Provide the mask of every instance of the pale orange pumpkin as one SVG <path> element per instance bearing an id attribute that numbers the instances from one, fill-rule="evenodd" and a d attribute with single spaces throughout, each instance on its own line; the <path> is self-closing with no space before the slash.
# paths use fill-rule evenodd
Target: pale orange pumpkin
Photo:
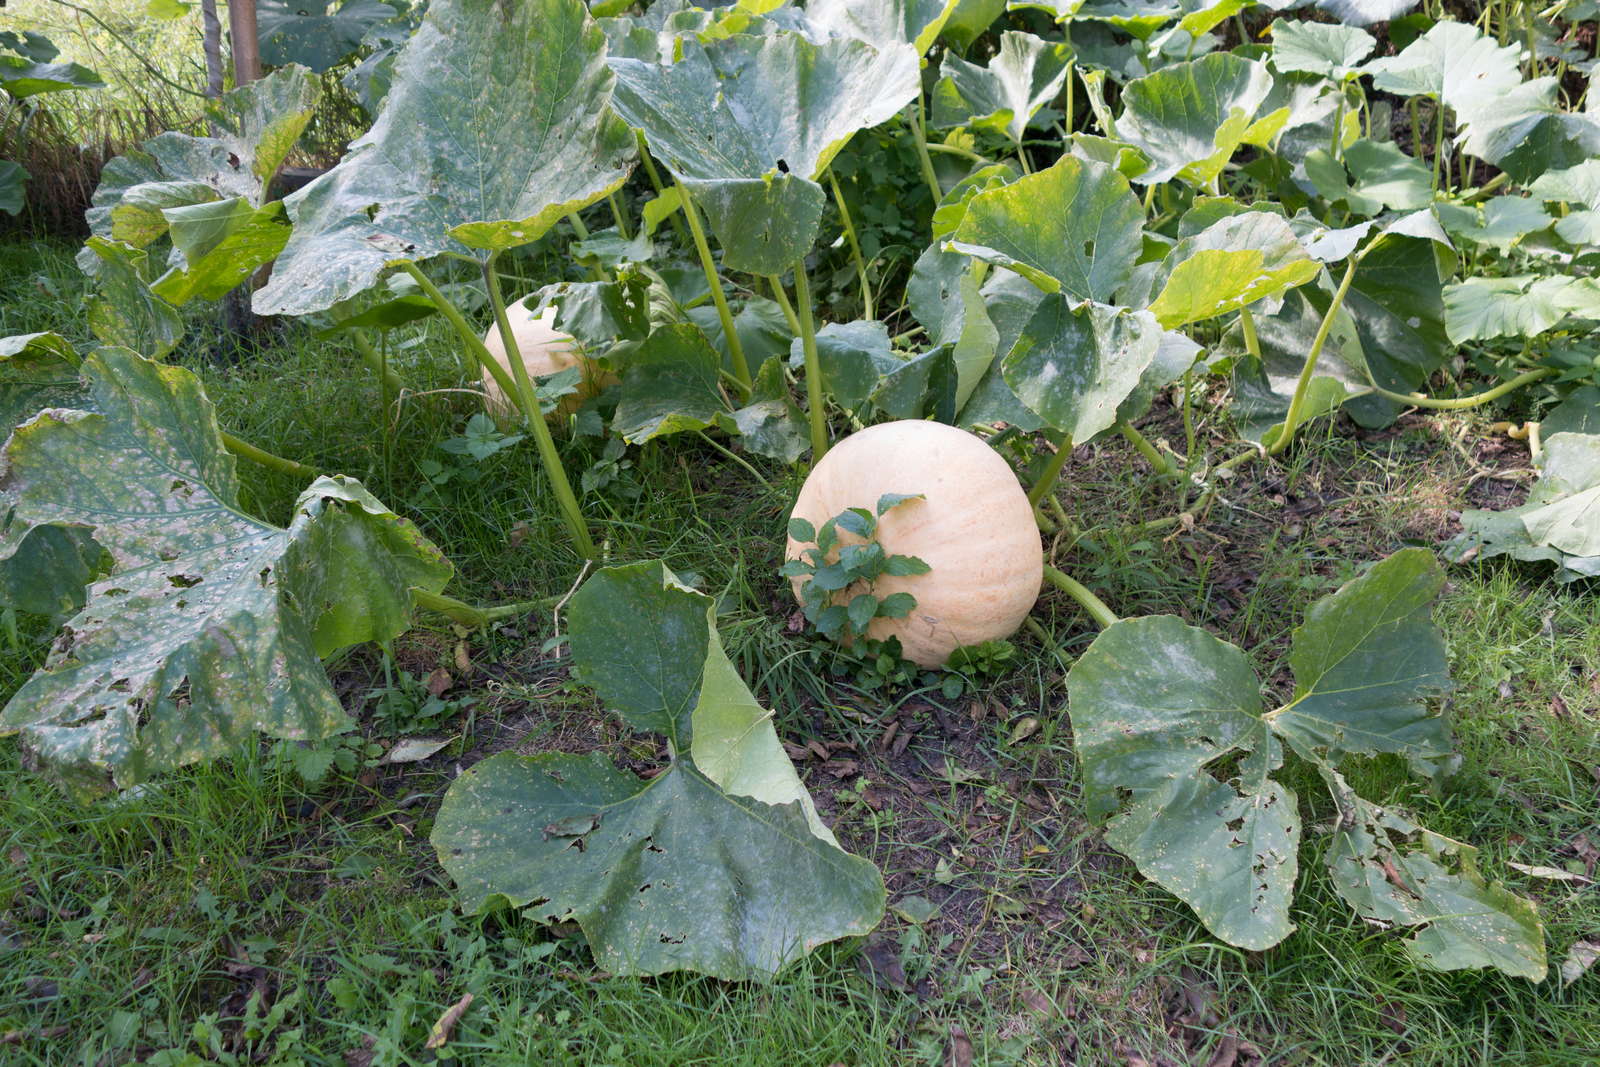
<path id="1" fill-rule="evenodd" d="M 1043 548 L 1031 505 L 1009 464 L 980 438 L 959 428 L 933 422 L 906 420 L 872 426 L 837 443 L 814 468 L 804 484 L 791 513 L 817 527 L 852 506 L 873 510 L 885 493 L 921 494 L 925 499 L 902 502 L 881 517 L 875 538 L 887 554 L 919 557 L 932 568 L 924 575 L 879 577 L 872 592 L 881 598 L 903 590 L 918 601 L 906 618 L 873 620 L 867 636 L 879 640 L 898 636 L 905 657 L 927 669 L 942 666 L 955 648 L 1006 638 L 1019 628 L 1038 598 L 1043 576 Z M 788 539 L 785 559 L 797 559 L 810 544 Z M 860 539 L 840 529 L 840 543 L 859 543 Z M 841 603 L 862 590 L 850 589 L 836 595 Z M 797 600 L 803 578 L 796 578 L 793 583 Z"/>
<path id="2" fill-rule="evenodd" d="M 556 308 L 550 306 L 538 314 L 521 300 L 508 305 L 507 316 L 530 380 L 549 375 L 574 366 L 582 366 L 582 377 L 577 391 L 562 398 L 551 417 L 571 415 L 583 402 L 619 380 L 581 353 L 580 347 L 572 337 L 555 329 Z M 493 377 L 486 374 L 482 384 L 487 411 L 498 418 L 519 414 L 520 408 L 505 395 Z M 510 367 L 498 328 L 492 326 L 484 336 L 484 345 L 498 362 L 509 371 Z"/>

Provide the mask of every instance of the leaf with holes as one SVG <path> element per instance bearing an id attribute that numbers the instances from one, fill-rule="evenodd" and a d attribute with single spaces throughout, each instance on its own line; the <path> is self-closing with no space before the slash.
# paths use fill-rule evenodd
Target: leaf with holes
<path id="1" fill-rule="evenodd" d="M 1429 618 L 1430 603 L 1444 582 L 1437 563 L 1425 549 L 1396 552 L 1314 606 L 1295 636 L 1289 659 L 1298 683 L 1293 700 L 1264 714 L 1260 681 L 1241 650 L 1171 616 L 1122 620 L 1105 629 L 1072 667 L 1067 684 L 1090 816 L 1104 822 L 1107 841 L 1135 861 L 1141 872 L 1190 903 L 1208 928 L 1231 943 L 1259 951 L 1279 943 L 1293 928 L 1288 915 L 1303 824 L 1294 793 L 1274 778 L 1290 748 L 1325 779 L 1340 811 L 1328 854 L 1334 885 L 1361 915 L 1381 925 L 1421 926 L 1406 951 L 1436 970 L 1489 966 L 1538 981 L 1545 971 L 1542 932 L 1533 904 L 1479 878 L 1468 847 L 1438 837 L 1354 795 L 1337 771 L 1339 760 L 1350 754 L 1395 753 L 1430 773 L 1450 757 L 1443 720 L 1423 703 L 1447 685 L 1442 639 Z"/>
<path id="2" fill-rule="evenodd" d="M 253 298 L 258 314 L 303 314 L 319 311 L 371 287 L 388 266 L 449 253 L 473 256 L 535 241 L 560 219 L 618 189 L 630 168 L 634 139 L 609 107 L 614 79 L 605 64 L 605 39 L 580 0 L 532 0 L 512 5 L 495 0 L 434 0 L 422 25 L 396 60 L 394 83 L 373 126 L 331 171 L 285 199 L 295 229 L 268 282 Z"/>
<path id="3" fill-rule="evenodd" d="M 47 661 L 0 712 L 0 731 L 21 733 L 52 767 L 75 784 L 131 786 L 164 770 L 227 753 L 257 732 L 314 741 L 350 725 L 318 658 L 356 642 L 390 639 L 408 626 L 411 587 L 439 591 L 451 567 L 417 531 L 347 478 L 321 478 L 299 496 L 288 530 L 267 524 L 242 512 L 233 458 L 222 445 L 213 410 L 190 371 L 155 364 L 123 349 L 101 349 L 83 363 L 93 410 L 50 409 L 15 432 L 0 457 L 0 494 L 14 511 L 0 539 L 0 558 L 14 555 L 32 529 L 47 526 L 90 532 L 111 558 L 109 574 L 90 585 L 84 609 L 66 624 Z"/>
<path id="4" fill-rule="evenodd" d="M 629 124 L 642 131 L 652 152 L 688 190 L 721 243 L 727 268 L 759 274 L 781 274 L 812 249 L 826 198 L 816 180 L 855 132 L 887 120 L 918 94 L 918 52 L 908 43 L 885 43 L 880 50 L 853 38 L 833 38 L 816 45 L 797 33 L 783 33 L 761 37 L 740 35 L 704 44 L 684 38 L 679 59 L 669 65 L 633 59 L 615 59 L 617 109 Z"/>
<path id="5" fill-rule="evenodd" d="M 842 851 L 816 813 L 772 727 L 772 713 L 759 705 L 720 647 L 712 598 L 686 588 L 659 562 L 603 569 L 572 599 L 572 652 L 576 673 L 633 727 L 666 733 L 669 763 L 647 779 L 616 768 L 600 754 L 498 755 L 471 768 L 448 791 L 431 839 L 470 911 L 514 906 L 540 922 L 577 921 L 601 967 L 619 975 L 691 970 L 731 980 L 769 978 L 825 941 L 867 933 L 883 916 L 883 880 L 870 862 Z"/>

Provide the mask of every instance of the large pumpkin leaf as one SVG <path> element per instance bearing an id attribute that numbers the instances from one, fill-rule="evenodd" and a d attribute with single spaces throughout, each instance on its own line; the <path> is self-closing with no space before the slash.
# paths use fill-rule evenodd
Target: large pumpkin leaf
<path id="1" fill-rule="evenodd" d="M 1543 932 L 1535 903 L 1512 893 L 1501 884 L 1486 882 L 1476 870 L 1476 848 L 1433 834 L 1404 817 L 1360 798 L 1337 771 L 1322 769 L 1340 813 L 1327 852 L 1328 869 L 1338 892 L 1367 920 L 1382 928 L 1421 928 L 1403 947 L 1413 958 L 1437 970 L 1494 967 L 1508 974 L 1541 982 L 1548 970 Z"/>
<path id="2" fill-rule="evenodd" d="M 269 283 L 253 299 L 259 314 L 302 314 L 319 311 L 370 287 L 389 265 L 451 253 L 506 249 L 536 240 L 560 219 L 618 189 L 626 176 L 634 139 L 609 108 L 613 79 L 605 64 L 605 39 L 580 0 L 534 0 L 512 5 L 493 0 L 434 0 L 422 25 L 396 61 L 395 81 L 371 130 L 355 142 L 339 165 L 285 200 L 295 228 Z"/>
<path id="3" fill-rule="evenodd" d="M 1052 166 L 1011 184 L 975 194 L 946 247 L 1013 270 L 1047 292 L 1062 292 L 1074 298 L 1108 302 L 1131 275 L 1140 253 L 1143 210 L 1125 178 L 1107 165 L 1065 156 Z"/>
<path id="4" fill-rule="evenodd" d="M 999 333 L 985 305 L 981 287 L 989 267 L 959 254 L 941 251 L 936 242 L 919 257 L 905 290 L 910 310 L 935 345 L 950 345 L 958 378 L 956 400 L 958 409 L 966 404 L 998 354 Z M 889 338 L 884 333 L 885 349 Z"/>
<path id="5" fill-rule="evenodd" d="M 957 5 L 958 0 L 812 0 L 805 7 L 806 20 L 812 26 L 827 33 L 860 39 L 878 49 L 893 43 L 910 43 L 919 55 L 926 55 Z"/>
<path id="6" fill-rule="evenodd" d="M 1281 762 L 1281 750 L 1261 719 L 1259 682 L 1242 652 L 1171 615 L 1123 620 L 1104 630 L 1073 666 L 1067 681 L 1075 740 L 1085 774 L 1085 799 L 1092 817 L 1108 817 L 1107 840 L 1137 863 L 1141 871 L 1188 902 L 1210 929 L 1234 944 L 1261 950 L 1282 940 L 1293 928 L 1287 915 L 1296 873 L 1301 822 L 1293 793 L 1267 777 Z M 1245 755 L 1238 771 L 1219 777 L 1207 772 L 1234 752 Z"/>
<path id="7" fill-rule="evenodd" d="M 1363 30 L 1351 25 L 1328 24 L 1309 21 L 1290 21 L 1279 18 L 1268 27 L 1272 40 L 1272 65 L 1277 71 L 1310 73 L 1341 82 L 1354 75 L 1376 46 L 1376 40 Z"/>
<path id="8" fill-rule="evenodd" d="M 145 250 L 91 235 L 80 258 L 87 256 L 95 263 L 96 288 L 87 305 L 87 322 L 94 335 L 105 343 L 129 348 L 159 359 L 174 349 L 184 333 L 182 320 L 177 311 L 150 291 L 149 253 Z"/>
<path id="9" fill-rule="evenodd" d="M 1148 309 L 1166 330 L 1209 319 L 1275 296 L 1315 278 L 1322 268 L 1308 255 L 1285 219 L 1267 212 L 1248 212 L 1219 219 L 1198 233 L 1178 241 L 1163 263 L 1161 288 Z"/>
<path id="10" fill-rule="evenodd" d="M 1517 48 L 1502 45 L 1472 24 L 1447 20 L 1436 23 L 1394 56 L 1371 60 L 1363 69 L 1372 76 L 1374 89 L 1406 96 L 1433 96 L 1459 112 L 1476 110 L 1495 97 L 1510 91 L 1522 83 Z"/>
<path id="11" fill-rule="evenodd" d="M 1124 111 L 1116 122 L 1116 136 L 1142 150 L 1153 165 L 1136 179 L 1146 185 L 1178 178 L 1201 187 L 1212 183 L 1241 145 L 1268 145 L 1290 118 L 1287 107 L 1257 117 L 1273 88 L 1273 78 L 1264 65 L 1225 53 L 1214 53 L 1196 60 L 1170 66 L 1128 83 L 1123 90 Z"/>
<path id="12" fill-rule="evenodd" d="M 1084 443 L 1114 424 L 1119 408 L 1136 387 L 1158 352 L 1161 330 L 1151 314 L 1089 302 L 1075 304 L 1061 293 L 1046 296 L 1003 361 L 1003 372 L 1006 383 L 1022 403 L 1052 427 L 1068 435 L 1074 443 Z"/>
<path id="13" fill-rule="evenodd" d="M 653 331 L 628 362 L 623 374 L 621 396 L 612 428 L 629 443 L 640 444 L 662 435 L 704 429 L 714 424 L 718 414 L 732 410 L 718 383 L 722 359 L 698 326 L 686 323 L 660 327 Z"/>
<path id="14" fill-rule="evenodd" d="M 708 217 L 729 268 L 761 274 L 780 274 L 811 249 L 820 223 L 825 194 L 815 180 L 856 131 L 883 122 L 916 97 L 920 87 L 918 53 L 910 44 L 886 43 L 880 51 L 856 39 L 833 38 L 816 45 L 797 33 L 781 32 L 762 37 L 736 36 L 706 44 L 685 39 L 679 60 L 669 65 L 624 58 L 611 61 L 617 76 L 616 108 L 631 125 L 643 131 L 653 154 L 682 182 Z"/>
<path id="15" fill-rule="evenodd" d="M 83 363 L 94 411 L 51 410 L 14 432 L 0 459 L 0 495 L 13 509 L 11 524 L 0 536 L 0 556 L 13 556 L 31 530 L 48 525 L 90 532 L 111 558 L 110 574 L 90 585 L 84 609 L 68 623 L 45 664 L 0 712 L 0 730 L 23 733 L 46 760 L 74 779 L 109 777 L 119 787 L 131 786 L 167 769 L 228 752 L 258 730 L 280 737 L 318 740 L 349 724 L 318 659 L 351 643 L 392 637 L 406 628 L 411 587 L 439 590 L 451 567 L 417 531 L 347 478 L 321 478 L 301 495 L 287 531 L 250 517 L 241 510 L 233 457 L 223 448 L 213 411 L 194 375 L 180 368 L 160 366 L 122 349 L 101 349 Z"/>
<path id="16" fill-rule="evenodd" d="M 22 212 L 25 202 L 25 188 L 30 175 L 21 165 L 9 160 L 0 160 L 0 211 L 15 216 Z"/>
<path id="17" fill-rule="evenodd" d="M 1033 117 L 1059 94 L 1069 74 L 1073 54 L 1070 44 L 1046 41 L 1027 33 L 1007 30 L 1001 34 L 999 50 L 984 68 L 947 53 L 941 64 L 941 76 L 932 93 L 932 125 L 942 128 L 961 126 L 993 130 L 1020 144 Z"/>
<path id="18" fill-rule="evenodd" d="M 1600 319 L 1600 284 L 1585 276 L 1523 274 L 1499 277 L 1475 277 L 1443 287 L 1444 321 L 1450 341 L 1457 344 L 1472 340 L 1507 336 L 1531 338 L 1557 325 L 1570 315 Z"/>
<path id="19" fill-rule="evenodd" d="M 1324 776 L 1341 811 L 1328 854 L 1335 887 L 1365 917 L 1381 924 L 1425 927 L 1405 948 L 1421 962 L 1439 969 L 1488 966 L 1537 980 L 1544 973 L 1542 931 L 1533 905 L 1477 877 L 1470 851 L 1356 797 L 1338 773 L 1337 762 L 1345 753 L 1396 753 L 1429 770 L 1449 754 L 1442 721 L 1421 706 L 1446 683 L 1442 640 L 1428 618 L 1429 605 L 1444 580 L 1428 552 L 1409 548 L 1390 557 L 1314 606 L 1295 638 L 1290 660 L 1298 684 L 1291 702 L 1263 715 L 1258 679 L 1240 650 L 1171 616 L 1122 620 L 1104 630 L 1074 666 L 1066 680 L 1090 815 L 1106 821 L 1106 838 L 1148 876 L 1190 903 L 1210 930 L 1234 944 L 1258 950 L 1276 944 L 1292 929 L 1288 916 L 1301 822 L 1294 794 L 1270 776 L 1282 763 L 1284 741 Z M 1422 848 L 1403 848 L 1390 835 L 1420 836 Z"/>
<path id="20" fill-rule="evenodd" d="M 772 727 L 771 712 L 760 707 L 720 647 L 712 599 L 684 587 L 658 562 L 602 570 L 573 598 L 573 658 L 578 675 L 597 684 L 603 700 L 636 726 L 665 730 L 671 762 L 648 781 L 615 768 L 601 755 L 496 756 L 466 771 L 444 799 L 432 838 L 442 863 L 458 883 L 467 908 L 524 907 L 540 922 L 577 921 L 602 967 L 619 974 L 653 974 L 688 969 L 728 979 L 766 978 L 827 940 L 866 933 L 882 917 L 883 883 L 871 863 L 843 852 L 820 822 Z"/>
<path id="21" fill-rule="evenodd" d="M 258 32 L 262 62 L 277 68 L 292 63 L 299 64 L 319 73 L 328 70 L 356 51 L 369 31 L 397 17 L 397 8 L 373 0 L 258 0 Z"/>
<path id="22" fill-rule="evenodd" d="M 226 200 L 164 210 L 173 243 L 173 266 L 150 286 L 151 292 L 169 303 L 179 306 L 196 297 L 216 301 L 246 280 L 257 267 L 278 255 L 291 233 L 280 201 L 255 209 L 243 197 Z"/>
<path id="23" fill-rule="evenodd" d="M 105 88 L 105 84 L 93 70 L 74 62 L 55 62 L 60 50 L 44 35 L 29 30 L 19 34 L 7 31 L 0 34 L 0 90 L 19 100 L 41 94 L 72 90 Z"/>

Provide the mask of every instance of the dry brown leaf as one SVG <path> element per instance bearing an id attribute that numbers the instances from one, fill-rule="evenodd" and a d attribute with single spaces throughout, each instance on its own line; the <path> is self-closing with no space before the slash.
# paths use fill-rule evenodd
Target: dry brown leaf
<path id="1" fill-rule="evenodd" d="M 1591 941 L 1583 940 L 1574 943 L 1560 969 L 1563 985 L 1569 985 L 1579 979 L 1600 960 L 1600 941 Z"/>
<path id="2" fill-rule="evenodd" d="M 974 1060 L 974 1050 L 973 1045 L 966 1031 L 958 1024 L 951 1023 L 949 1031 L 949 1044 L 945 1067 L 972 1067 Z"/>
<path id="3" fill-rule="evenodd" d="M 449 1040 L 451 1033 L 474 999 L 473 994 L 467 993 L 443 1013 L 433 1026 L 424 1048 L 428 1050 L 436 1050 L 443 1047 Z"/>
<path id="4" fill-rule="evenodd" d="M 449 690 L 454 683 L 454 679 L 448 671 L 441 667 L 434 670 L 430 673 L 426 681 L 426 689 L 433 697 L 439 697 Z"/>

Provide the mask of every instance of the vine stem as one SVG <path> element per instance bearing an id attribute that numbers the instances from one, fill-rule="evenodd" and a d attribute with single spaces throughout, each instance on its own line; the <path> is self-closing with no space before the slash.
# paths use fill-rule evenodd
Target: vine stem
<path id="1" fill-rule="evenodd" d="M 384 358 L 373 346 L 363 330 L 356 329 L 351 331 L 352 341 L 363 360 L 378 377 L 387 393 L 397 393 L 403 388 L 403 384 L 397 373 L 389 366 Z"/>
<path id="2" fill-rule="evenodd" d="M 1556 375 L 1560 372 L 1553 368 L 1541 368 L 1527 372 L 1482 393 L 1465 397 L 1437 399 L 1421 395 L 1404 394 L 1387 390 L 1369 381 L 1375 393 L 1383 398 L 1410 406 L 1427 409 L 1452 411 L 1469 409 L 1500 398 L 1528 384 Z"/>
<path id="3" fill-rule="evenodd" d="M 864 314 L 864 318 L 870 320 L 875 318 L 873 297 L 865 261 L 842 190 L 831 167 L 828 167 L 827 174 L 832 194 L 841 217 L 844 232 L 854 260 L 862 295 Z"/>
<path id="4" fill-rule="evenodd" d="M 678 185 L 683 213 L 688 223 L 711 294 L 720 319 L 729 353 L 733 363 L 734 374 L 748 395 L 752 380 L 742 345 L 734 326 L 734 322 L 698 212 L 687 187 L 680 181 Z"/>
<path id="5" fill-rule="evenodd" d="M 635 136 L 639 158 L 646 173 L 647 177 L 657 196 L 664 195 L 665 186 L 661 177 L 649 152 L 643 133 L 637 130 Z M 679 218 L 676 210 L 666 216 L 673 227 L 681 243 L 686 245 L 692 242 Z"/>
<path id="6" fill-rule="evenodd" d="M 220 435 L 223 446 L 231 453 L 242 458 L 246 458 L 259 465 L 293 476 L 313 479 L 319 477 L 321 472 L 314 468 L 283 457 L 278 456 L 223 431 Z"/>
<path id="7" fill-rule="evenodd" d="M 1283 432 L 1268 449 L 1268 454 L 1275 456 L 1282 454 L 1294 438 L 1310 385 L 1321 353 L 1331 332 L 1333 323 L 1342 306 L 1356 272 L 1361 255 L 1352 256 L 1340 284 L 1318 329 L 1297 382 L 1285 419 Z"/>
<path id="8" fill-rule="evenodd" d="M 1048 462 L 1035 483 L 1028 493 L 1029 504 L 1037 509 L 1053 487 L 1072 451 L 1072 444 L 1070 438 L 1064 438 L 1057 445 L 1056 452 Z"/>
<path id="9" fill-rule="evenodd" d="M 419 608 L 441 614 L 457 622 L 480 629 L 500 620 L 524 615 L 536 610 L 552 606 L 562 598 L 553 597 L 486 607 L 480 607 L 441 593 L 434 593 L 413 587 L 411 594 L 414 605 Z"/>
<path id="10" fill-rule="evenodd" d="M 822 376 L 817 349 L 810 288 L 803 259 L 796 261 L 794 268 L 797 306 L 806 371 L 806 383 L 813 465 L 825 455 L 829 444 L 822 385 Z"/>
<path id="11" fill-rule="evenodd" d="M 780 280 L 777 276 L 768 275 L 767 279 L 774 295 L 775 299 L 786 319 L 791 330 L 796 337 L 800 336 L 801 332 L 800 324 L 794 309 Z"/>
<path id="12" fill-rule="evenodd" d="M 925 130 L 925 105 L 922 91 L 919 86 L 917 101 L 917 111 L 912 121 L 912 127 L 923 177 L 930 189 L 935 207 L 939 204 L 943 196 L 929 153 Z"/>
<path id="13" fill-rule="evenodd" d="M 1102 629 L 1106 628 L 1120 621 L 1118 616 L 1101 600 L 1083 585 L 1053 566 L 1046 564 L 1044 568 L 1044 579 L 1055 587 L 1071 596 Z"/>
<path id="14" fill-rule="evenodd" d="M 757 469 L 742 457 L 718 442 L 702 431 L 696 430 L 696 434 L 707 444 L 743 468 L 764 487 L 769 490 L 773 489 L 772 485 Z"/>
<path id="15" fill-rule="evenodd" d="M 507 313 L 499 278 L 493 266 L 498 253 L 492 253 L 483 263 L 483 272 L 502 343 L 517 387 L 517 396 L 538 450 L 547 477 L 572 534 L 576 546 L 585 559 L 596 559 L 598 553 L 542 412 Z M 490 358 L 488 363 L 498 362 Z"/>
<path id="16" fill-rule="evenodd" d="M 1177 473 L 1168 459 L 1159 452 L 1142 433 L 1125 420 L 1119 419 L 1116 424 L 1119 431 L 1141 454 L 1160 476 L 1171 476 Z"/>
<path id="17" fill-rule="evenodd" d="M 1262 358 L 1260 346 L 1253 315 L 1248 306 L 1240 308 L 1240 322 L 1243 339 L 1247 352 L 1259 362 Z"/>

